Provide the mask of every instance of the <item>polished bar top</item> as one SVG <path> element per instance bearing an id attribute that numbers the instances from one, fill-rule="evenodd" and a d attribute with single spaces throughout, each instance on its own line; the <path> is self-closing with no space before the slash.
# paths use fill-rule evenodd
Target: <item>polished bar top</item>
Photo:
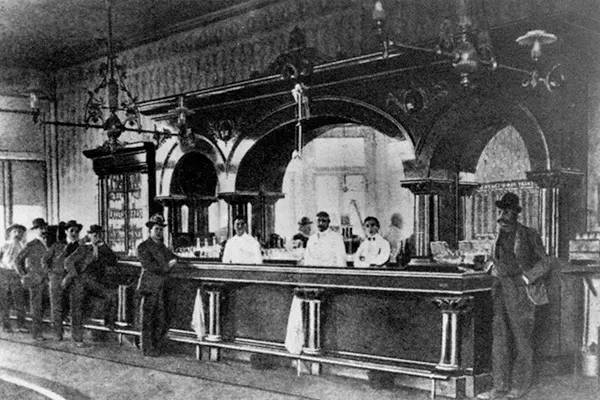
<path id="1" fill-rule="evenodd" d="M 213 283 L 248 283 L 299 287 L 349 289 L 394 292 L 415 292 L 448 295 L 466 295 L 490 290 L 493 278 L 489 275 L 478 271 L 457 271 L 448 265 L 448 272 L 442 272 L 444 265 L 432 263 L 432 267 L 436 272 L 381 269 L 336 268 L 280 265 L 275 264 L 263 265 L 230 264 L 187 261 L 183 260 L 169 275 L 174 278 L 196 280 Z M 140 267 L 139 262 L 131 260 L 120 261 L 120 266 Z"/>

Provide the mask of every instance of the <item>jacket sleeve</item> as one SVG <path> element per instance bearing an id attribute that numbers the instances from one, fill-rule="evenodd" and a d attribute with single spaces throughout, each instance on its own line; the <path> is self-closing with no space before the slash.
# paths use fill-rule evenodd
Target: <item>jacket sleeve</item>
<path id="1" fill-rule="evenodd" d="M 143 243 L 138 246 L 138 257 L 141 264 L 143 268 L 153 273 L 160 275 L 163 273 L 163 269 L 158 259 L 151 253 L 153 253 L 149 247 Z"/>
<path id="2" fill-rule="evenodd" d="M 65 258 L 64 265 L 65 269 L 67 272 L 65 279 L 69 279 L 79 275 L 76 268 L 76 264 L 83 263 L 82 271 L 90 261 L 87 256 L 88 254 L 88 250 L 85 245 L 80 245 L 75 251 Z"/>
<path id="3" fill-rule="evenodd" d="M 363 241 L 359 246 L 358 250 L 357 251 L 354 256 L 354 268 L 367 268 L 369 264 L 365 261 L 360 260 L 361 256 L 363 256 L 364 251 L 366 247 L 365 241 Z"/>
<path id="4" fill-rule="evenodd" d="M 253 261 L 251 261 L 255 264 L 262 264 L 263 262 L 261 247 L 259 242 L 255 240 L 254 247 L 254 254 Z"/>
<path id="5" fill-rule="evenodd" d="M 47 250 L 46 251 L 42 257 L 42 269 L 43 269 L 45 273 L 47 273 L 51 270 L 52 262 L 54 255 L 56 247 L 56 245 L 54 245 Z"/>
<path id="6" fill-rule="evenodd" d="M 24 276 L 27 272 L 25 266 L 25 261 L 30 248 L 28 244 L 20 251 L 15 260 L 15 264 L 17 272 L 20 276 Z"/>
<path id="7" fill-rule="evenodd" d="M 530 283 L 532 283 L 548 274 L 551 267 L 550 262 L 550 258 L 546 254 L 541 238 L 535 230 L 531 229 L 529 232 L 529 240 L 535 257 L 538 261 L 534 264 L 532 268 L 522 273 L 526 276 Z"/>

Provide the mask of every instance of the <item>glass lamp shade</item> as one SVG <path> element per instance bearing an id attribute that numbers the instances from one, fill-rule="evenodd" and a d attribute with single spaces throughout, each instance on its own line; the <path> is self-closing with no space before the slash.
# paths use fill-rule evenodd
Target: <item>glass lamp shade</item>
<path id="1" fill-rule="evenodd" d="M 372 14 L 372 17 L 374 21 L 378 22 L 382 22 L 384 21 L 386 17 L 386 13 L 384 9 L 381 1 L 377 1 L 375 4 Z"/>

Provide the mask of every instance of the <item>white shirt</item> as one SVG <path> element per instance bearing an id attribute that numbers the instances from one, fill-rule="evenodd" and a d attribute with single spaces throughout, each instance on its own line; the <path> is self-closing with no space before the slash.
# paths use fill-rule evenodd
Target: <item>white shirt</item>
<path id="1" fill-rule="evenodd" d="M 310 236 L 307 245 L 304 257 L 303 265 L 310 266 L 347 267 L 345 245 L 341 235 L 328 229 L 323 232 L 318 232 Z"/>
<path id="2" fill-rule="evenodd" d="M 15 261 L 20 251 L 23 249 L 24 246 L 21 241 L 15 240 L 14 241 L 6 242 L 0 250 L 1 256 L 1 267 L 5 269 L 13 270 L 17 271 L 15 265 Z"/>
<path id="3" fill-rule="evenodd" d="M 367 268 L 375 266 L 380 266 L 386 263 L 390 257 L 390 243 L 379 234 L 366 238 L 360 245 L 354 256 L 354 267 L 359 268 Z"/>
<path id="4" fill-rule="evenodd" d="M 249 264 L 259 264 L 263 263 L 260 245 L 258 241 L 247 233 L 245 233 L 241 236 L 236 235 L 227 240 L 223 255 L 222 263 Z"/>

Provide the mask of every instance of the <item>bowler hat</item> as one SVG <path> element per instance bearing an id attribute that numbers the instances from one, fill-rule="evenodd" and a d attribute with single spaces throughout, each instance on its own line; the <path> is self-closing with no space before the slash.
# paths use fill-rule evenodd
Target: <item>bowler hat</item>
<path id="1" fill-rule="evenodd" d="M 516 211 L 517 213 L 521 212 L 522 208 L 519 204 L 519 197 L 515 194 L 511 192 L 506 192 L 499 201 L 496 201 L 496 206 L 501 209 L 510 209 Z"/>
<path id="2" fill-rule="evenodd" d="M 301 218 L 301 220 L 297 223 L 300 225 L 308 225 L 314 223 L 307 217 L 305 216 Z"/>
<path id="3" fill-rule="evenodd" d="M 100 233 L 104 231 L 103 227 L 99 225 L 95 224 L 91 224 L 89 229 L 87 233 L 91 234 L 96 233 Z"/>
<path id="4" fill-rule="evenodd" d="M 148 222 L 146 222 L 146 226 L 151 229 L 154 225 L 158 225 L 164 227 L 166 226 L 163 216 L 159 214 L 154 214 L 156 215 L 151 216 Z"/>
<path id="5" fill-rule="evenodd" d="M 35 218 L 32 222 L 32 227 L 31 229 L 41 228 L 43 227 L 47 227 L 48 225 L 44 218 Z"/>
<path id="6" fill-rule="evenodd" d="M 77 223 L 77 221 L 75 220 L 70 220 L 65 224 L 64 229 L 67 230 L 70 228 L 75 227 L 79 229 L 77 230 L 81 230 L 83 226 L 82 224 Z"/>
<path id="7" fill-rule="evenodd" d="M 11 225 L 6 229 L 6 236 L 8 236 L 12 230 L 16 230 L 17 229 L 21 230 L 24 232 L 28 229 L 24 226 L 16 223 Z"/>

